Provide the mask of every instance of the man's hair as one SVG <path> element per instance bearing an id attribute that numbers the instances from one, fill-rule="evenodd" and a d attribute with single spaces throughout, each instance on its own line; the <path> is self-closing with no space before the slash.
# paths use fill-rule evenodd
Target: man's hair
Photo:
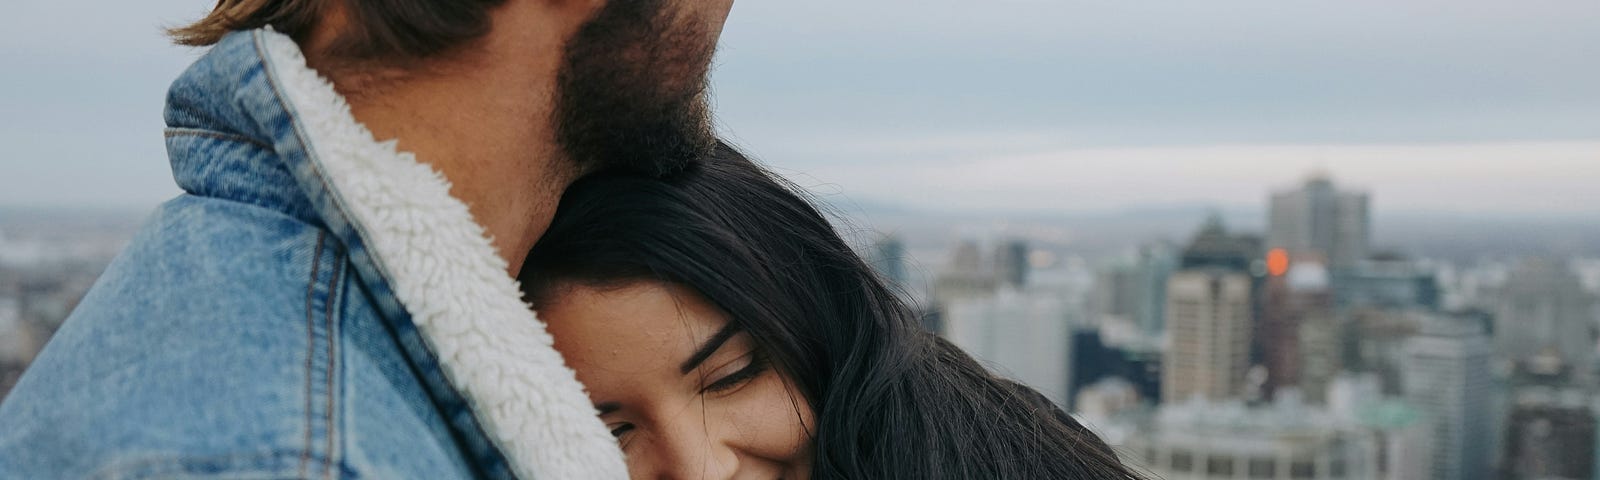
<path id="1" fill-rule="evenodd" d="M 269 26 L 302 42 L 336 1 L 343 1 L 349 21 L 346 31 L 339 33 L 325 53 L 334 58 L 357 61 L 402 61 L 423 59 L 481 37 L 490 30 L 490 10 L 502 4 L 505 0 L 219 0 L 210 15 L 190 25 L 170 29 L 169 33 L 179 45 L 208 46 L 216 43 L 229 32 Z"/>

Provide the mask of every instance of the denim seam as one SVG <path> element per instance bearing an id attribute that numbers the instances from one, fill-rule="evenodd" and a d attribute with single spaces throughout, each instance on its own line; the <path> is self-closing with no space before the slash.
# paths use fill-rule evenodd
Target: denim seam
<path id="1" fill-rule="evenodd" d="M 312 401 L 313 394 L 311 385 L 315 344 L 314 325 L 315 318 L 314 309 L 315 288 L 320 275 L 321 259 L 327 234 L 323 231 L 319 230 L 310 276 L 307 286 L 306 299 L 306 315 L 307 349 L 304 373 L 306 377 L 304 393 L 305 401 L 305 444 L 300 461 L 299 477 L 305 478 L 309 464 L 313 440 Z"/>
<path id="2" fill-rule="evenodd" d="M 325 303 L 325 318 L 327 334 L 327 350 L 328 356 L 326 377 L 327 389 L 324 393 L 327 398 L 325 432 L 327 448 L 324 457 L 325 478 L 331 480 L 333 476 L 333 463 L 336 453 L 334 449 L 336 436 L 335 403 L 336 347 L 337 334 L 334 319 L 334 308 L 340 287 L 340 278 L 345 265 L 336 249 L 334 257 L 335 262 Z"/>
<path id="3" fill-rule="evenodd" d="M 241 142 L 250 144 L 268 151 L 274 151 L 272 146 L 253 138 L 247 136 L 200 129 L 175 127 L 170 127 L 164 130 L 165 138 L 184 137 L 201 137 L 219 140 Z"/>

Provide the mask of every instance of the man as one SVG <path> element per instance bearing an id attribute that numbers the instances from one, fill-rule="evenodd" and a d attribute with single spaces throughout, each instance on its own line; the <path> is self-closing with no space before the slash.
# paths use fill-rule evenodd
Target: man
<path id="1" fill-rule="evenodd" d="M 69 318 L 0 408 L 0 478 L 625 478 L 620 451 L 511 280 L 547 225 L 564 188 L 578 177 L 601 169 L 669 173 L 713 145 L 704 93 L 709 59 L 733 0 L 221 0 L 210 17 L 174 32 L 181 43 L 212 48 L 174 83 L 168 95 L 166 134 L 175 180 L 186 193 L 162 206 Z"/>

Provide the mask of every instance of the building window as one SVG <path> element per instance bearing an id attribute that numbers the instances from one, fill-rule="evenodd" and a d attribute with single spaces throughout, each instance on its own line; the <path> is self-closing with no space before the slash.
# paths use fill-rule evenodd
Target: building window
<path id="1" fill-rule="evenodd" d="M 1215 476 L 1222 476 L 1229 477 L 1233 476 L 1234 470 L 1233 459 L 1228 457 L 1218 456 L 1210 456 L 1207 461 L 1207 466 L 1206 470 L 1208 475 Z"/>
<path id="2" fill-rule="evenodd" d="M 1270 479 L 1275 477 L 1275 461 L 1271 458 L 1261 457 L 1251 458 L 1248 462 L 1248 473 L 1250 478 L 1255 479 Z"/>
<path id="3" fill-rule="evenodd" d="M 1187 451 L 1179 450 L 1175 450 L 1170 453 L 1170 462 L 1171 470 L 1175 472 L 1189 473 L 1193 470 L 1194 462 L 1192 454 Z"/>
<path id="4" fill-rule="evenodd" d="M 1296 459 L 1291 462 L 1290 467 L 1290 477 L 1293 479 L 1311 479 L 1315 478 L 1315 465 L 1310 459 Z"/>

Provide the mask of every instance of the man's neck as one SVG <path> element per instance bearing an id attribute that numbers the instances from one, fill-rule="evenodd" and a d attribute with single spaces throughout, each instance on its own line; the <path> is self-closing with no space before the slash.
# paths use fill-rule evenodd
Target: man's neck
<path id="1" fill-rule="evenodd" d="M 576 177 L 575 167 L 562 155 L 554 140 L 551 110 L 553 88 L 532 84 L 527 76 L 463 73 L 406 79 L 370 90 L 376 94 L 345 92 L 355 118 L 369 128 L 377 140 L 397 139 L 399 150 L 413 153 L 419 161 L 434 167 L 451 183 L 451 194 L 466 204 L 477 222 L 485 229 L 498 253 L 507 263 L 510 275 L 515 276 L 530 249 L 547 227 L 563 191 Z"/>

